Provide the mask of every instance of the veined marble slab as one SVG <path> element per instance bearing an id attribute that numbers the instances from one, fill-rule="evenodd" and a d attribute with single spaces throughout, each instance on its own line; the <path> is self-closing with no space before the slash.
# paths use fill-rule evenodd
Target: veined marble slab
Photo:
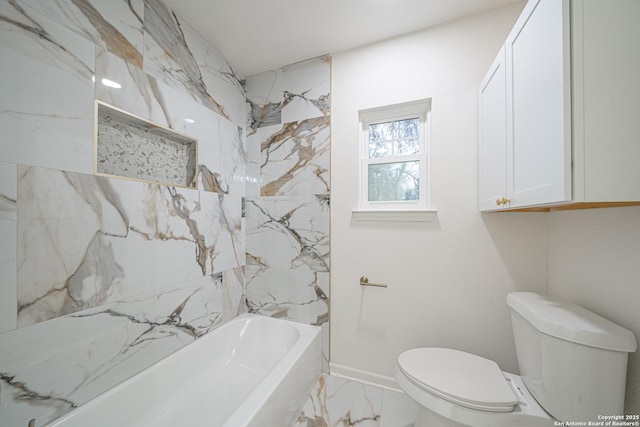
<path id="1" fill-rule="evenodd" d="M 272 268 L 266 269 L 259 265 L 253 264 L 253 259 L 248 255 L 246 270 L 246 295 L 249 311 L 267 316 L 287 319 L 311 325 L 322 325 L 329 321 L 329 273 L 311 271 L 303 268 L 297 269 Z"/>
<path id="2" fill-rule="evenodd" d="M 262 182 L 260 175 L 260 166 L 256 163 L 248 162 L 246 167 L 245 188 L 246 196 L 254 198 L 259 197 L 260 193 L 260 189 Z"/>
<path id="3" fill-rule="evenodd" d="M 196 104 L 190 97 L 167 85 L 102 48 L 96 48 L 96 73 L 95 98 L 98 100 L 163 126 L 179 131 L 183 131 L 185 115 L 175 115 L 177 111 L 184 111 L 186 106 Z M 114 87 L 109 82 L 117 83 L 120 87 Z M 174 106 L 173 111 L 169 110 L 170 105 Z M 107 85 L 101 82 L 106 79 Z"/>
<path id="4" fill-rule="evenodd" d="M 381 427 L 381 417 L 384 391 L 379 388 L 325 374 L 321 376 L 316 388 L 309 397 L 295 423 L 293 427 L 341 426 Z M 405 425 L 389 423 L 398 427 Z"/>
<path id="5" fill-rule="evenodd" d="M 17 255 L 16 251 L 17 241 L 17 233 L 16 229 L 17 215 L 16 203 L 17 197 L 17 165 L 0 162 L 0 280 L 0 333 L 16 328 L 17 321 L 16 290 L 17 285 L 16 266 Z"/>
<path id="6" fill-rule="evenodd" d="M 276 197 L 253 199 L 246 199 L 246 217 L 247 253 L 257 260 L 257 264 L 270 268 L 277 267 L 294 269 L 304 267 L 311 271 L 329 272 L 329 204 L 328 195 L 292 197 Z"/>
<path id="7" fill-rule="evenodd" d="M 246 231 L 247 244 L 246 288 L 247 302 L 250 310 L 268 316 L 281 317 L 310 324 L 323 325 L 324 369 L 328 370 L 329 257 L 330 79 L 330 57 L 321 57 L 250 77 L 246 81 L 248 120 L 247 126 Z"/>
<path id="8" fill-rule="evenodd" d="M 284 89 L 283 95 L 285 105 L 282 111 L 282 123 L 288 123 L 323 116 L 330 116 L 331 57 L 327 56 L 316 58 L 287 66 L 282 69 Z"/>
<path id="9" fill-rule="evenodd" d="M 278 125 L 282 123 L 282 106 L 284 90 L 282 84 L 282 69 L 277 69 L 258 74 L 247 78 L 245 86 L 247 99 L 247 131 L 269 126 Z"/>
<path id="10" fill-rule="evenodd" d="M 142 0 L 117 0 L 109 1 L 87 0 L 22 0 L 9 8 L 7 0 L 2 0 L 6 9 L 20 9 L 26 15 L 46 16 L 94 44 L 121 58 L 134 67 L 148 71 L 156 77 L 169 82 L 173 87 L 190 94 L 191 98 L 233 121 L 236 125 L 243 126 L 246 120 L 246 102 L 244 90 L 244 78 L 210 45 L 160 1 L 146 2 Z"/>
<path id="11" fill-rule="evenodd" d="M 238 126 L 244 127 L 246 120 L 246 107 L 245 78 L 213 47 L 209 44 L 194 30 L 185 22 L 181 27 L 184 37 L 202 74 L 202 78 L 211 96 L 221 104 L 228 119 Z"/>
<path id="12" fill-rule="evenodd" d="M 208 124 L 208 137 L 200 140 L 199 145 L 199 176 L 200 188 L 205 191 L 210 191 L 227 194 L 245 195 L 245 182 L 247 171 L 247 158 L 245 146 L 245 138 L 240 127 L 216 114 L 211 114 L 212 117 L 202 118 L 203 123 Z"/>
<path id="13" fill-rule="evenodd" d="M 330 116 L 323 116 L 317 118 L 263 128 L 247 137 L 247 144 L 250 150 L 255 150 L 259 143 L 260 151 L 260 177 L 262 184 L 260 196 L 282 196 L 320 194 L 329 193 L 330 137 Z"/>
<path id="14" fill-rule="evenodd" d="M 183 189 L 46 169 L 20 166 L 18 170 L 18 326 L 24 326 L 188 280 L 240 266 L 244 261 L 244 245 L 241 212 L 241 198 Z"/>
<path id="15" fill-rule="evenodd" d="M 90 0 L 19 0 L 23 3 L 27 4 L 50 17 L 99 46 L 103 47 L 139 68 L 143 68 L 143 28 L 144 0 L 112 0 L 108 1 Z"/>
<path id="16" fill-rule="evenodd" d="M 327 196 L 279 197 L 252 199 L 246 199 L 247 268 L 246 273 L 246 293 L 250 310 L 262 314 L 319 325 L 328 321 L 329 291 L 329 232 L 328 195 Z"/>
<path id="17" fill-rule="evenodd" d="M 262 140 L 268 138 L 268 137 L 272 131 L 276 130 L 278 126 L 274 126 L 250 130 L 246 140 L 246 155 L 247 159 L 246 172 L 246 184 L 245 189 L 247 197 L 255 198 L 260 196 L 261 187 L 264 183 L 261 176 L 261 153 L 260 149 Z"/>
<path id="18" fill-rule="evenodd" d="M 331 58 L 327 55 L 287 66 L 283 68 L 262 73 L 248 78 L 246 84 L 248 107 L 248 128 L 253 129 L 280 124 L 293 122 L 330 115 L 330 94 Z"/>
<path id="19" fill-rule="evenodd" d="M 111 388 L 117 384 L 246 311 L 243 295 L 243 266 L 211 276 L 204 276 L 191 281 L 61 317 L 0 335 L 0 387 L 2 391 L 0 402 L 0 420 L 7 425 L 24 426 L 33 417 L 40 426 L 66 413 Z"/>
<path id="20" fill-rule="evenodd" d="M 183 22 L 168 8 L 160 1 L 145 3 L 145 41 L 144 70 L 177 88 L 190 94 L 196 101 L 240 126 L 245 122 L 245 101 L 243 79 L 220 54 L 203 40 L 199 35 Z"/>
<path id="21" fill-rule="evenodd" d="M 93 168 L 93 101 L 94 45 L 61 25 L 36 11 L 19 3 L 2 0 L 0 4 L 0 91 L 0 127 L 3 131 L 0 146 L 3 161 L 90 173 Z"/>
<path id="22" fill-rule="evenodd" d="M 123 88 L 113 88 L 100 84 L 96 84 L 96 97 L 102 101 L 128 112 L 198 139 L 199 181 L 199 189 L 235 195 L 244 195 L 245 191 L 244 185 L 246 172 L 246 164 L 245 139 L 241 129 L 234 123 L 196 102 L 188 95 L 130 65 L 104 50 L 99 50 L 96 61 L 97 77 L 98 82 L 105 78 L 120 84 Z"/>
<path id="23" fill-rule="evenodd" d="M 385 389 L 330 375 L 322 375 L 313 391 L 306 402 L 293 427 L 346 426 L 389 427 L 413 427 L 418 405 L 413 399 L 401 392 Z"/>

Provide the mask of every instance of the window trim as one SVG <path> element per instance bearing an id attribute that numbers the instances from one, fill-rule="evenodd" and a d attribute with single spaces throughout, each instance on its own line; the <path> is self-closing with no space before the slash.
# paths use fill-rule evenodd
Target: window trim
<path id="1" fill-rule="evenodd" d="M 434 221 L 437 211 L 430 207 L 430 193 L 429 189 L 430 181 L 428 174 L 430 170 L 430 143 L 431 99 L 429 98 L 409 102 L 362 110 L 358 111 L 359 123 L 359 189 L 358 202 L 359 208 L 352 211 L 354 220 L 385 221 Z M 379 164 L 414 161 L 419 160 L 420 180 L 420 195 L 418 201 L 368 201 L 368 166 L 372 164 Z M 374 124 L 406 119 L 419 117 L 420 136 L 419 143 L 420 153 L 412 155 L 392 156 L 377 158 L 369 158 L 369 126 Z"/>

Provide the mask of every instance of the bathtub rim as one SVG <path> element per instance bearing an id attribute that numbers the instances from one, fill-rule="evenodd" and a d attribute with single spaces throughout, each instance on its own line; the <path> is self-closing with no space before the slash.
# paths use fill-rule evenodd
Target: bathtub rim
<path id="1" fill-rule="evenodd" d="M 98 405 L 102 401 L 107 399 L 112 395 L 119 392 L 130 384 L 138 380 L 140 375 L 151 369 L 161 369 L 163 365 L 170 364 L 175 359 L 179 357 L 182 352 L 189 348 L 193 351 L 218 335 L 224 333 L 224 327 L 248 322 L 255 320 L 278 323 L 283 322 L 295 328 L 298 334 L 297 339 L 284 356 L 278 360 L 262 381 L 258 385 L 224 422 L 221 427 L 228 427 L 230 421 L 244 421 L 248 423 L 258 413 L 268 400 L 270 394 L 257 392 L 273 391 L 283 381 L 284 376 L 290 369 L 293 363 L 298 360 L 311 345 L 314 339 L 320 340 L 322 327 L 318 326 L 305 324 L 286 319 L 275 318 L 252 313 L 243 313 L 228 321 L 206 334 L 152 364 L 111 388 L 80 405 L 75 409 L 43 425 L 43 427 L 64 427 L 64 423 L 73 417 L 77 416 L 80 410 L 90 410 L 92 406 Z M 275 377 L 276 381 L 266 381 Z M 322 369 L 320 365 L 319 374 Z M 276 377 L 276 373 L 281 375 Z"/>
<path id="2" fill-rule="evenodd" d="M 296 362 L 302 358 L 306 352 L 312 350 L 313 341 L 317 340 L 319 357 L 317 370 L 318 374 L 317 377 L 310 387 L 301 404 L 303 404 L 322 372 L 322 355 L 321 333 L 322 328 L 320 326 L 304 324 L 290 320 L 255 315 L 259 317 L 263 317 L 275 322 L 286 322 L 296 328 L 299 334 L 298 339 L 294 345 L 278 362 L 269 373 L 224 423 L 222 427 L 243 426 L 248 425 L 262 409 L 279 385 L 283 383 L 288 372 L 292 370 Z M 275 381 L 267 381 L 271 379 L 275 379 Z"/>

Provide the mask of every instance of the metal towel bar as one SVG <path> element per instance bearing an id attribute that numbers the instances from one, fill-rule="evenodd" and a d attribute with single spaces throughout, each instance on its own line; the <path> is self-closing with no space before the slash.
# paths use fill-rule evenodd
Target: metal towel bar
<path id="1" fill-rule="evenodd" d="M 370 283 L 367 277 L 366 276 L 362 276 L 360 279 L 360 285 L 363 286 L 367 286 L 378 287 L 387 288 L 387 284 Z"/>

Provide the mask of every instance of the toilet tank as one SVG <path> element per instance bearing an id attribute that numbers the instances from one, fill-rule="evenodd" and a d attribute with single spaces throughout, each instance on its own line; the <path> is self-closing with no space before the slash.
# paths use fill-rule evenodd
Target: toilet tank
<path id="1" fill-rule="evenodd" d="M 637 350 L 636 338 L 631 332 L 584 308 L 554 296 L 529 292 L 518 292 L 508 294 L 507 303 L 510 308 L 518 363 L 523 382 L 541 406 L 556 419 L 562 421 L 598 421 L 598 415 L 623 415 L 627 362 L 628 353 Z"/>

